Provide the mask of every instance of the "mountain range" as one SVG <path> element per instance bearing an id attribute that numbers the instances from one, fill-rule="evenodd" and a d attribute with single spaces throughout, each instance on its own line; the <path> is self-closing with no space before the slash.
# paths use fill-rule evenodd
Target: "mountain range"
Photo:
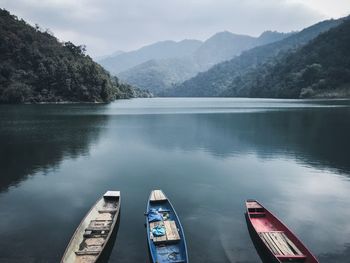
<path id="1" fill-rule="evenodd" d="M 339 78 L 346 78 L 343 74 L 348 75 L 349 68 L 346 61 L 349 56 L 344 48 L 339 48 L 350 44 L 346 36 L 348 23 L 346 18 L 335 20 L 329 20 L 318 23 L 279 41 L 251 49 L 228 61 L 220 63 L 171 89 L 164 91 L 163 96 L 170 96 L 201 97 L 210 96 L 249 97 L 277 97 L 296 98 L 317 95 L 315 91 L 322 87 L 326 89 L 331 74 L 339 74 Z M 340 63 L 338 67 L 329 61 L 336 61 Z M 312 75 L 311 80 L 307 80 L 308 75 Z M 324 54 L 327 54 L 328 63 L 325 59 Z"/>
<path id="2" fill-rule="evenodd" d="M 198 40 L 183 40 L 179 42 L 167 40 L 148 45 L 134 51 L 126 52 L 114 55 L 113 54 L 101 60 L 97 60 L 98 62 L 113 74 L 117 74 L 138 65 L 153 59 L 160 59 L 179 58 L 186 57 L 192 54 L 203 43 Z"/>
<path id="3" fill-rule="evenodd" d="M 198 73 L 206 70 L 218 63 L 231 59 L 239 54 L 243 51 L 254 47 L 281 40 L 295 33 L 283 33 L 268 31 L 265 32 L 258 37 L 234 34 L 225 30 L 216 34 L 203 42 L 196 40 L 184 40 L 179 42 L 171 41 L 158 42 L 135 51 L 127 52 L 118 55 L 110 56 L 98 62 L 113 74 L 117 74 L 120 79 L 135 86 L 143 89 L 147 89 L 156 94 L 161 93 L 175 85 L 180 83 L 194 76 Z"/>

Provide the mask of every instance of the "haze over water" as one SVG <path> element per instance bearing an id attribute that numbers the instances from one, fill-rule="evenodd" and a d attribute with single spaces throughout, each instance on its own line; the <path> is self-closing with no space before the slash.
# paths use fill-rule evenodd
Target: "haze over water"
<path id="1" fill-rule="evenodd" d="M 24 105 L 0 106 L 0 245 L 1 249 L 0 262 L 59 262 L 66 246 L 79 223 L 96 200 L 108 189 L 122 190 L 122 208 L 119 230 L 108 262 L 146 262 L 148 257 L 144 214 L 149 193 L 153 189 L 163 189 L 176 209 L 184 228 L 191 262 L 234 262 L 246 263 L 261 262 L 248 233 L 244 216 L 244 201 L 249 198 L 258 199 L 294 231 L 304 243 L 323 263 L 346 262 L 350 255 L 350 197 L 350 100 L 321 101 L 317 100 L 227 99 L 218 98 L 186 99 L 155 98 L 118 101 L 107 105 Z"/>

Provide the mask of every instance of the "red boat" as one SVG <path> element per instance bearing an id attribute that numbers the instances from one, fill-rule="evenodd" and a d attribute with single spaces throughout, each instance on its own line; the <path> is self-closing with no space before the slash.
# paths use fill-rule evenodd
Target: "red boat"
<path id="1" fill-rule="evenodd" d="M 299 239 L 277 218 L 257 201 L 255 200 L 246 200 L 246 218 L 251 236 L 260 256 L 264 262 L 274 262 L 278 263 L 282 262 L 295 263 L 317 263 L 318 261 Z"/>

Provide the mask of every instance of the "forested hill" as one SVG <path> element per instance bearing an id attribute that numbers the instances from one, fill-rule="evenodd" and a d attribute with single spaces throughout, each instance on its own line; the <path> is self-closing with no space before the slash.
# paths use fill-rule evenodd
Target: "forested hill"
<path id="1" fill-rule="evenodd" d="M 269 68 L 269 65 L 275 65 L 277 59 L 285 55 L 298 49 L 322 33 L 341 24 L 345 19 L 329 20 L 318 23 L 280 41 L 254 48 L 244 52 L 239 56 L 229 61 L 218 64 L 207 71 L 199 74 L 195 77 L 168 91 L 161 95 L 168 96 L 190 96 L 194 97 L 217 96 L 239 96 L 243 97 L 258 96 L 257 94 L 252 94 L 249 84 L 255 81 L 259 83 L 260 79 L 254 79 L 255 74 L 258 70 L 263 71 Z M 265 94 L 258 94 L 263 97 L 273 96 L 270 94 L 265 96 Z"/>
<path id="2" fill-rule="evenodd" d="M 48 30 L 44 32 L 37 26 L 35 28 L 14 16 L 4 9 L 0 9 L 0 103 L 27 103 L 72 101 L 73 102 L 108 102 L 118 98 L 126 98 L 141 95 L 147 95 L 126 85 L 119 84 L 118 80 L 110 76 L 108 72 L 86 55 L 84 46 L 76 46 L 70 42 L 60 43 Z"/>
<path id="3" fill-rule="evenodd" d="M 345 20 L 342 24 L 322 34 L 304 46 L 295 51 L 279 57 L 272 63 L 268 63 L 258 68 L 239 79 L 235 79 L 223 95 L 226 96 L 237 96 L 242 85 L 245 87 L 245 94 L 250 97 L 307 98 L 339 98 L 350 97 L 350 20 Z"/>

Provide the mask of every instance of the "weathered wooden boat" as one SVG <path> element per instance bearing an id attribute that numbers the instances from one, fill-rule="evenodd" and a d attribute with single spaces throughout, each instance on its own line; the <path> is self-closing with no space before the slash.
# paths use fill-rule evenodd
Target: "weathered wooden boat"
<path id="1" fill-rule="evenodd" d="M 100 258 L 105 247 L 109 240 L 116 225 L 119 216 L 121 200 L 120 191 L 107 191 L 90 210 L 84 218 L 76 230 L 67 247 L 61 261 L 63 263 L 91 263 L 96 262 Z"/>
<path id="2" fill-rule="evenodd" d="M 161 190 L 153 190 L 150 195 L 147 206 L 146 220 L 147 232 L 147 236 L 151 260 L 155 263 L 184 262 L 188 262 L 187 246 L 183 229 L 179 219 L 171 203 Z M 164 235 L 158 235 L 157 232 Z"/>
<path id="3" fill-rule="evenodd" d="M 255 200 L 246 200 L 246 217 L 248 226 L 254 243 L 258 251 L 264 262 L 274 262 L 278 263 L 282 262 L 295 263 L 317 263 L 318 261 L 300 240 L 277 218 L 257 201 Z"/>

